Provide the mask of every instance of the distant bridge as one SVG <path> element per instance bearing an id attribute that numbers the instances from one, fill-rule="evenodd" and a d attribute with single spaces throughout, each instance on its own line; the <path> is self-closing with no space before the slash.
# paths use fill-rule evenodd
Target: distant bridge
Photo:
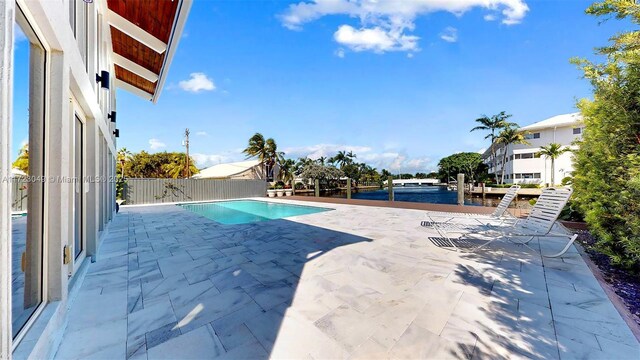
<path id="1" fill-rule="evenodd" d="M 426 186 L 447 185 L 445 184 L 440 183 L 438 179 L 419 179 L 413 178 L 411 179 L 394 179 L 393 182 L 393 186 Z M 387 182 L 385 182 L 385 187 L 387 184 Z"/>

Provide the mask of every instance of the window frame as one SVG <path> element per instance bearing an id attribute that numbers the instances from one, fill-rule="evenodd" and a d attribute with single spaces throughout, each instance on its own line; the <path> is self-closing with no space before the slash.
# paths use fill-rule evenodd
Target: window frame
<path id="1" fill-rule="evenodd" d="M 30 45 L 36 40 L 42 50 L 41 61 L 43 73 L 41 79 L 42 83 L 38 84 L 42 89 L 41 93 L 42 99 L 41 117 L 42 145 L 41 157 L 42 169 L 42 174 L 46 179 L 48 175 L 47 166 L 47 151 L 50 113 L 48 103 L 50 89 L 51 59 L 51 48 L 40 30 L 35 26 L 36 22 L 31 15 L 23 10 L 24 6 L 21 1 L 16 1 L 15 22 L 22 30 Z M 14 332 L 13 327 L 13 319 L 11 325 L 12 339 L 11 352 L 15 350 L 42 313 L 48 302 L 48 260 L 49 256 L 47 231 L 48 227 L 48 206 L 46 206 L 49 190 L 48 183 L 44 182 L 41 189 L 42 197 L 40 204 L 42 208 L 39 221 L 40 229 L 39 239 L 41 247 L 40 292 L 40 302 L 19 329 Z M 34 80 L 30 72 L 29 85 Z M 14 119 L 12 115 L 10 122 L 13 123 Z M 23 29 L 28 28 L 29 34 Z M 31 130 L 29 130 L 29 139 L 31 136 Z M 30 54 L 30 63 L 33 61 Z"/>
<path id="2" fill-rule="evenodd" d="M 74 134 L 73 138 L 75 142 L 75 129 L 76 121 L 80 121 L 82 124 L 81 145 L 82 157 L 81 161 L 82 171 L 82 175 L 76 180 L 82 183 L 81 195 L 81 227 L 81 245 L 82 249 L 80 253 L 75 254 L 75 237 L 73 243 L 72 241 L 73 247 L 71 266 L 72 277 L 76 273 L 86 257 L 87 249 L 87 244 L 86 221 L 87 211 L 86 194 L 88 190 L 88 185 L 84 183 L 84 177 L 86 176 L 87 168 L 87 119 L 81 107 L 73 95 L 70 104 L 70 110 L 71 120 L 73 124 Z M 74 142 L 73 150 L 74 166 L 75 168 L 75 160 L 76 152 L 78 149 Z M 75 197 L 74 199 L 74 212 L 75 210 Z M 75 212 L 74 214 L 74 221 L 75 219 Z"/>

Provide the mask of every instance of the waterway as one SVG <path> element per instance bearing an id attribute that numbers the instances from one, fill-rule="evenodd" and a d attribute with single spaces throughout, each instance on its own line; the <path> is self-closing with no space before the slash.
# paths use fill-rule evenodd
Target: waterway
<path id="1" fill-rule="evenodd" d="M 457 192 L 448 190 L 443 186 L 430 186 L 408 187 L 394 187 L 394 200 L 400 201 L 441 204 L 457 204 Z M 353 199 L 372 200 L 388 200 L 388 189 L 364 189 L 351 194 Z M 489 198 L 473 197 L 467 194 L 465 197 L 465 205 L 480 206 L 497 206 L 501 198 Z M 322 191 L 321 193 L 322 197 L 346 198 L 346 191 L 342 190 Z M 529 203 L 527 199 L 519 199 L 515 205 L 520 208 L 526 208 L 530 207 Z M 313 192 L 308 193 L 298 193 L 295 195 L 301 195 L 314 196 Z"/>

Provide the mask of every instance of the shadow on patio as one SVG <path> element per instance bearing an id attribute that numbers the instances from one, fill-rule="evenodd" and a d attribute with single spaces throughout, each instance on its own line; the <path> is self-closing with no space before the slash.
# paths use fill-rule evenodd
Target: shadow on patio
<path id="1" fill-rule="evenodd" d="M 57 354 L 57 358 L 80 358 L 103 353 L 106 357 L 124 355 L 118 347 L 119 334 L 126 328 L 126 358 L 210 358 L 220 355 L 236 358 L 268 358 L 272 353 L 287 310 L 295 300 L 300 303 L 300 314 L 316 312 L 320 316 L 329 311 L 334 304 L 322 304 L 322 297 L 326 292 L 337 290 L 327 283 L 326 289 L 320 279 L 300 292 L 298 284 L 304 268 L 326 253 L 346 245 L 372 241 L 366 238 L 285 220 L 278 220 L 240 225 L 222 225 L 177 207 L 157 206 L 132 210 L 126 209 L 116 218 L 108 239 L 101 249 L 100 260 L 90 268 L 71 313 L 66 338 Z M 94 339 L 85 339 L 89 344 L 78 345 L 84 329 L 94 333 Z M 116 333 L 100 340 L 101 329 Z M 126 313 L 122 299 L 126 292 Z M 92 328 L 85 327 L 88 321 L 94 322 Z"/>
<path id="2" fill-rule="evenodd" d="M 550 253 L 561 248 L 565 242 L 543 237 L 531 244 L 535 251 L 518 244 L 500 242 L 478 252 L 464 254 L 453 275 L 454 281 L 466 287 L 471 286 L 477 290 L 477 294 L 467 292 L 460 300 L 449 323 L 457 323 L 460 337 L 467 344 L 474 344 L 472 354 L 467 345 L 459 344 L 459 349 L 476 358 L 508 359 L 515 355 L 533 359 L 568 358 L 632 358 L 638 351 L 638 343 L 574 248 L 560 259 L 543 258 L 539 252 Z"/>

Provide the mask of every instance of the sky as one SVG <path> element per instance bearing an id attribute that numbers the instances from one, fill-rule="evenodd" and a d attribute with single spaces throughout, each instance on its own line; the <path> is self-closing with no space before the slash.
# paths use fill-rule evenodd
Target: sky
<path id="1" fill-rule="evenodd" d="M 352 150 L 359 161 L 395 172 L 426 172 L 436 169 L 439 158 L 461 151 L 480 151 L 489 145 L 482 132 L 470 132 L 476 118 L 504 111 L 513 115 L 512 120 L 523 126 L 560 114 L 576 112 L 576 99 L 592 96 L 589 84 L 569 59 L 576 56 L 594 59 L 593 48 L 605 45 L 610 35 L 630 28 L 629 24 L 613 20 L 600 25 L 597 19 L 583 14 L 590 1 L 488 0 L 417 0 L 400 2 L 385 0 L 225 1 L 195 0 L 157 105 L 119 89 L 117 95 L 118 127 L 120 131 L 118 146 L 133 151 L 185 151 L 182 142 L 185 127 L 191 130 L 190 148 L 198 167 L 245 159 L 241 151 L 256 131 L 273 138 L 288 158 L 332 156 L 339 150 Z"/>

